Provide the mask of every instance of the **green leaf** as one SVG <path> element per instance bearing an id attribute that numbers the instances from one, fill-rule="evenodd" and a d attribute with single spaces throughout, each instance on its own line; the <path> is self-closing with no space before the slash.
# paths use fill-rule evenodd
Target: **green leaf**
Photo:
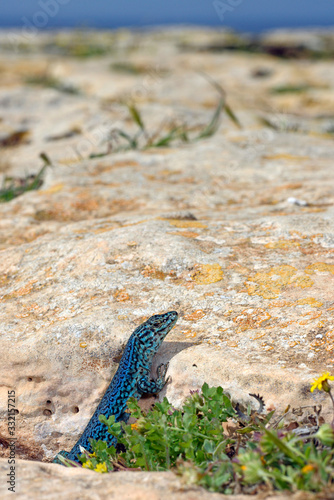
<path id="1" fill-rule="evenodd" d="M 139 126 L 142 131 L 145 131 L 145 126 L 139 111 L 133 104 L 128 104 L 127 106 L 130 113 L 135 123 Z"/>
<path id="2" fill-rule="evenodd" d="M 289 445 L 283 442 L 283 440 L 277 437 L 277 435 L 265 428 L 263 428 L 263 429 L 266 434 L 271 440 L 286 456 L 290 457 L 293 461 L 297 463 L 301 466 L 304 466 L 306 462 L 305 456 L 300 452 Z"/>
<path id="3" fill-rule="evenodd" d="M 207 383 L 204 383 L 202 386 L 201 390 L 203 395 L 203 396 L 208 397 L 209 395 L 209 387 Z"/>

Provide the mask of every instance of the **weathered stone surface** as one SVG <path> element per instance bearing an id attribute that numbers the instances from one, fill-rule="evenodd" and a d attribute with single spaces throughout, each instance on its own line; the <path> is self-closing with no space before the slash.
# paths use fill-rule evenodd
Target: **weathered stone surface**
<path id="1" fill-rule="evenodd" d="M 112 377 L 125 344 L 132 330 L 150 315 L 172 309 L 180 312 L 180 319 L 157 356 L 156 364 L 169 359 L 172 382 L 163 392 L 176 405 L 204 381 L 225 387 L 236 401 L 248 402 L 248 393 L 261 392 L 270 408 L 281 410 L 288 406 L 323 404 L 326 419 L 331 408 L 322 392 L 309 393 L 309 383 L 317 374 L 334 369 L 334 291 L 333 125 L 333 61 L 284 61 L 261 55 L 182 51 L 188 35 L 169 32 L 151 35 L 118 33 L 113 35 L 118 53 L 97 59 L 80 60 L 41 53 L 41 38 L 36 37 L 36 54 L 9 53 L 0 59 L 4 77 L 0 90 L 0 138 L 18 129 L 29 129 L 29 143 L 1 150 L 0 169 L 5 175 L 22 176 L 40 169 L 39 153 L 44 150 L 55 164 L 46 171 L 44 186 L 0 206 L 1 399 L 1 434 L 6 435 L 7 390 L 16 389 L 18 456 L 50 460 L 59 449 L 69 449 L 79 436 Z M 225 116 L 217 133 L 209 139 L 163 148 L 119 152 L 92 159 L 89 154 L 107 152 L 106 136 L 117 126 L 131 134 L 136 129 L 120 99 L 135 99 L 150 133 L 167 117 L 198 127 L 208 123 L 220 97 L 198 71 L 203 70 L 225 87 L 228 102 L 244 127 L 240 130 Z M 26 86 L 25 77 L 45 72 L 79 88 L 81 95 L 69 95 L 55 89 Z M 124 54 L 137 73 L 111 70 Z M 276 87 L 304 83 L 310 87 L 300 92 L 273 92 Z M 214 35 L 200 31 L 203 43 Z"/>

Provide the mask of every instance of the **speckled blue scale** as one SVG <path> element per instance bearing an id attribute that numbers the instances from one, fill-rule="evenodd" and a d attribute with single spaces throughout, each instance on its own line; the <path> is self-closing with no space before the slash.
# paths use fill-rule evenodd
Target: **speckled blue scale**
<path id="1" fill-rule="evenodd" d="M 92 450 L 89 439 L 102 440 L 107 442 L 109 446 L 116 444 L 116 440 L 108 431 L 107 426 L 99 421 L 99 415 L 103 414 L 108 418 L 115 414 L 115 421 L 126 421 L 130 416 L 125 412 L 128 399 L 134 396 L 137 400 L 141 395 L 146 393 L 153 394 L 158 393 L 163 388 L 167 381 L 165 377 L 168 366 L 163 364 L 158 367 L 156 380 L 150 380 L 150 374 L 153 358 L 166 336 L 175 324 L 178 318 L 177 312 L 171 311 L 164 314 L 151 316 L 146 322 L 142 324 L 131 334 L 120 362 L 118 369 L 107 390 L 80 438 L 69 453 L 59 452 L 64 456 L 75 461 L 80 453 L 80 445 L 90 453 Z M 56 456 L 53 462 L 60 463 Z"/>

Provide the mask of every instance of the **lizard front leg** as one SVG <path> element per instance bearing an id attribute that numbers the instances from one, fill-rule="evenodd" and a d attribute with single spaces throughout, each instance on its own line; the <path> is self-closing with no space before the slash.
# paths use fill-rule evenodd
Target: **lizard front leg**
<path id="1" fill-rule="evenodd" d="M 149 378 L 149 375 L 142 377 L 138 382 L 137 388 L 140 394 L 155 394 L 161 391 L 166 384 L 169 380 L 169 377 L 165 380 L 166 373 L 168 369 L 169 363 L 165 364 L 160 364 L 157 369 L 157 378 L 153 380 Z"/>

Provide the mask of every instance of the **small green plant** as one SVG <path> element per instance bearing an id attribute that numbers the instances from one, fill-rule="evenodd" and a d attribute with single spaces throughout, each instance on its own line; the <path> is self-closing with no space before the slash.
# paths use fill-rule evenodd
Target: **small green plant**
<path id="1" fill-rule="evenodd" d="M 133 75 L 141 75 L 149 72 L 149 67 L 143 65 L 135 64 L 130 62 L 116 61 L 111 64 L 110 67 L 111 70 L 120 73 L 128 74 Z"/>
<path id="2" fill-rule="evenodd" d="M 25 82 L 30 85 L 33 85 L 45 87 L 52 88 L 64 93 L 75 95 L 81 94 L 78 88 L 71 84 L 63 82 L 57 78 L 51 75 L 46 72 L 42 74 L 30 76 L 25 79 Z"/>
<path id="3" fill-rule="evenodd" d="M 250 493 L 273 489 L 282 490 L 333 491 L 334 481 L 334 429 L 330 424 L 317 425 L 317 431 L 292 432 L 284 422 L 285 414 L 273 423 L 274 412 L 262 415 L 263 401 L 260 396 L 253 395 L 260 404 L 259 411 L 251 412 L 249 407 L 246 415 L 239 410 L 238 405 L 234 409 L 230 400 L 221 387 L 210 387 L 205 383 L 200 391 L 193 392 L 181 409 L 175 409 L 166 398 L 146 413 L 141 410 L 136 400 L 131 399 L 128 404 L 131 416 L 138 419 L 133 425 L 115 421 L 115 417 L 100 416 L 100 420 L 108 426 L 108 430 L 126 451 L 117 452 L 114 446 L 108 447 L 106 442 L 91 440 L 93 453 L 83 453 L 80 458 L 83 467 L 102 473 L 130 469 L 156 471 L 172 469 L 188 483 L 200 485 L 211 491 L 217 491 L 227 494 L 239 492 Z M 314 382 L 311 390 L 320 389 L 328 392 L 334 404 L 328 380 L 334 380 L 327 372 Z M 235 422 L 227 432 L 223 424 L 231 421 Z M 64 464 L 70 466 L 75 464 L 64 459 Z"/>
<path id="4" fill-rule="evenodd" d="M 273 87 L 270 91 L 273 94 L 277 94 L 298 93 L 302 93 L 312 89 L 313 88 L 311 85 L 305 84 L 295 84 L 297 85 L 291 84 L 287 84 L 285 85 L 281 85 Z"/>
<path id="5" fill-rule="evenodd" d="M 206 75 L 203 75 L 218 92 L 220 96 L 219 101 L 209 122 L 205 125 L 201 127 L 196 127 L 188 125 L 183 122 L 177 124 L 175 120 L 167 122 L 165 119 L 154 132 L 149 132 L 142 116 L 139 110 L 134 103 L 127 103 L 126 105 L 134 125 L 139 129 L 133 135 L 118 128 L 113 129 L 107 142 L 107 152 L 90 154 L 90 158 L 103 157 L 111 152 L 115 152 L 133 149 L 142 149 L 168 147 L 176 143 L 187 143 L 196 141 L 211 137 L 217 132 L 219 125 L 222 112 L 225 112 L 234 124 L 239 128 L 241 128 L 240 122 L 229 105 L 227 104 L 224 90 L 218 83 Z"/>
<path id="6" fill-rule="evenodd" d="M 3 180 L 2 186 L 0 189 L 0 202 L 8 202 L 17 197 L 28 191 L 35 190 L 39 189 L 43 183 L 43 176 L 47 166 L 51 166 L 51 162 L 45 153 L 41 153 L 40 155 L 44 162 L 44 164 L 39 171 L 35 174 L 26 175 L 24 178 L 14 177 L 5 176 Z"/>

